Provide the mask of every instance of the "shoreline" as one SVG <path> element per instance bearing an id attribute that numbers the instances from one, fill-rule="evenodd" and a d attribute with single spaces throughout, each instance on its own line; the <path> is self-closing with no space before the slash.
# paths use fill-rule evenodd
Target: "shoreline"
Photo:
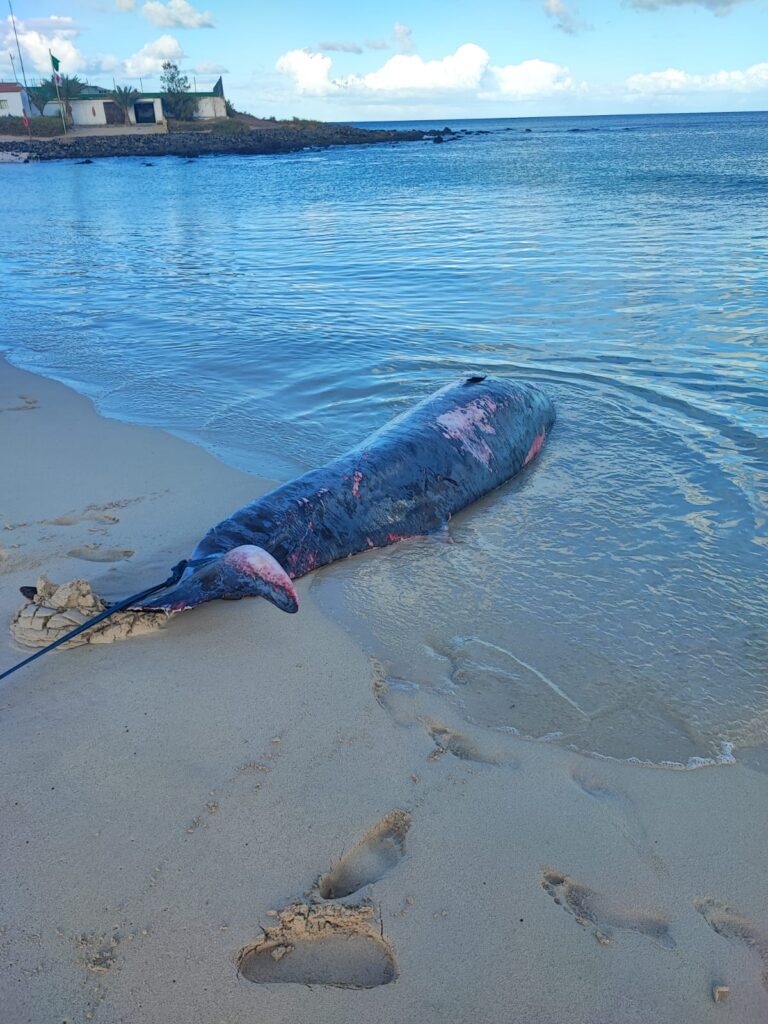
<path id="1" fill-rule="evenodd" d="M 211 155 L 270 155 L 300 151 L 307 148 L 327 148 L 336 146 L 390 144 L 420 141 L 429 135 L 442 140 L 442 136 L 418 130 L 407 131 L 362 129 L 346 125 L 320 124 L 312 127 L 255 129 L 230 135 L 211 131 L 89 135 L 73 135 L 48 139 L 39 138 L 6 140 L 0 135 L 0 154 L 28 153 L 31 160 L 79 160 L 112 157 L 150 157 L 171 156 L 193 158 Z"/>
<path id="2" fill-rule="evenodd" d="M 513 737 L 515 743 L 554 745 L 590 759 L 629 765 L 643 769 L 657 769 L 665 771 L 684 772 L 731 766 L 741 758 L 762 768 L 764 747 L 734 747 L 734 743 L 722 740 L 718 752 L 710 756 L 690 756 L 687 761 L 675 760 L 654 761 L 628 753 L 624 756 L 616 756 L 599 751 L 559 745 L 556 740 L 539 739 L 507 728 L 498 728 L 498 734 Z M 255 484 L 254 494 L 243 500 L 248 501 L 263 492 L 286 482 L 286 478 L 272 479 L 259 470 L 244 469 L 231 459 L 226 458 L 193 435 L 154 424 L 147 425 L 124 414 L 109 414 L 98 408 L 97 401 L 78 385 L 36 369 L 29 369 L 12 361 L 12 351 L 0 348 L 0 370 L 5 365 L 26 374 L 56 383 L 86 400 L 99 418 L 127 426 L 158 431 L 208 455 L 214 462 L 253 479 Z M 343 585 L 335 581 L 334 574 L 346 561 L 325 566 L 321 577 L 310 576 L 310 583 L 322 589 L 321 597 L 329 606 L 326 615 L 348 634 L 366 657 L 377 663 L 380 656 L 370 635 L 359 629 L 342 598 Z M 300 475 L 310 467 L 296 465 L 295 475 Z M 125 594 L 115 593 L 108 596 L 117 600 Z M 161 565 L 157 567 L 161 576 L 164 571 Z M 139 579 L 137 586 L 147 582 Z"/>
<path id="3" fill-rule="evenodd" d="M 707 771 L 654 771 L 509 737 L 501 750 L 490 750 L 487 732 L 429 718 L 402 725 L 382 694 L 382 675 L 349 636 L 319 608 L 311 576 L 298 581 L 302 610 L 288 617 L 265 602 L 217 602 L 178 617 L 153 636 L 53 653 L 7 680 L 0 691 L 0 765 L 4 863 L 0 993 L 10 1020 L 141 1021 L 207 1020 L 376 1024 L 387 1020 L 489 1024 L 512 1017 L 526 1024 L 589 1024 L 595 1021 L 758 1024 L 768 1014 L 768 992 L 761 977 L 768 929 L 763 897 L 768 811 L 765 776 L 740 763 Z M 20 600 L 16 588 L 45 571 L 58 581 L 84 576 L 105 596 L 116 597 L 162 576 L 210 524 L 271 484 L 230 468 L 202 449 L 160 430 L 100 417 L 86 396 L 1 360 L 0 370 L 0 472 L 10 482 L 0 521 L 3 668 L 24 655 L 8 641 L 7 622 Z M 295 901 L 325 908 L 370 904 L 397 978 L 367 989 L 253 983 L 237 977 L 236 958 Z M 344 898 L 321 900 L 315 881 L 341 859 L 341 874 L 362 839 L 365 883 Z M 376 826 L 399 810 L 408 820 L 403 850 L 392 857 Z M 343 978 L 359 978 L 337 950 L 330 955 Z M 714 985 L 731 987 L 726 1007 L 713 1002 Z"/>

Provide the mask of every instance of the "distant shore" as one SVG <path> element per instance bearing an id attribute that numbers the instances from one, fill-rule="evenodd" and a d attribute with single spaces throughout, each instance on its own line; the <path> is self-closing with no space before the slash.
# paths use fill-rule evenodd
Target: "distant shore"
<path id="1" fill-rule="evenodd" d="M 362 145 L 419 141 L 435 132 L 361 129 L 346 125 L 318 123 L 296 126 L 289 123 L 234 133 L 210 131 L 180 131 L 152 134 L 73 134 L 67 137 L 19 139 L 0 139 L 0 154 L 16 154 L 32 160 L 78 160 L 130 156 L 149 157 L 172 156 L 191 158 L 199 156 L 228 154 L 257 155 L 300 151 L 306 148 L 324 148 L 333 146 Z"/>

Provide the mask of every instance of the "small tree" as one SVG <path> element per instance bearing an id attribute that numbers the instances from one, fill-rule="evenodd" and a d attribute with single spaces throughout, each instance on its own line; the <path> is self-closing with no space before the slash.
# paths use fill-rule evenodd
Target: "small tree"
<path id="1" fill-rule="evenodd" d="M 133 87 L 127 86 L 116 86 L 113 95 L 115 103 L 122 109 L 125 117 L 125 123 L 130 125 L 130 111 L 140 94 Z"/>
<path id="2" fill-rule="evenodd" d="M 178 65 L 170 61 L 165 61 L 162 65 L 161 83 L 163 92 L 162 102 L 165 116 L 182 120 L 192 120 L 197 110 L 197 99 L 190 94 L 190 87 L 188 78 L 180 72 Z"/>
<path id="3" fill-rule="evenodd" d="M 44 79 L 36 86 L 30 87 L 29 92 L 33 102 L 42 113 L 46 103 L 57 100 L 60 96 L 68 122 L 72 123 L 72 113 L 70 101 L 82 92 L 84 84 L 77 76 L 60 76 L 57 95 L 56 81 L 53 75 L 48 79 Z"/>

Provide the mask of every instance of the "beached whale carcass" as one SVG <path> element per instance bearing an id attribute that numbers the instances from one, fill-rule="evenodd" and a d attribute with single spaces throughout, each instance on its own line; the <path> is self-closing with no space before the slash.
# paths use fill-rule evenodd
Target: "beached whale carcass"
<path id="1" fill-rule="evenodd" d="M 386 425 L 338 459 L 274 489 L 210 529 L 190 555 L 190 564 L 173 587 L 135 606 L 175 612 L 212 600 L 262 596 L 289 613 L 299 608 L 292 580 L 328 563 L 371 548 L 382 547 L 443 528 L 454 514 L 520 472 L 540 451 L 556 418 L 552 401 L 536 387 L 499 378 L 474 376 L 444 387 Z"/>

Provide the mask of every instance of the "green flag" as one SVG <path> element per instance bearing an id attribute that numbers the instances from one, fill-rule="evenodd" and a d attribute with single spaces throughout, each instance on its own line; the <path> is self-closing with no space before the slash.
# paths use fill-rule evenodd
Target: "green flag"
<path id="1" fill-rule="evenodd" d="M 58 72 L 60 65 L 60 60 L 56 57 L 49 51 L 50 55 L 51 62 L 54 72 Z"/>

